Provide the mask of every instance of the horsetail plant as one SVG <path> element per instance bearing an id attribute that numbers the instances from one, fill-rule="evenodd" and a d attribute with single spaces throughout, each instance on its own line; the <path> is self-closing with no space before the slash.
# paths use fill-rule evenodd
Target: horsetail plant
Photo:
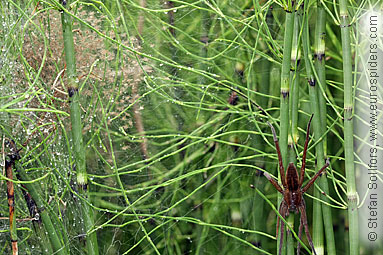
<path id="1" fill-rule="evenodd" d="M 294 72 L 291 73 L 291 94 L 290 111 L 291 127 L 289 137 L 289 146 L 292 150 L 289 156 L 291 162 L 296 161 L 296 156 L 293 147 L 297 145 L 299 140 L 298 125 L 298 116 L 299 98 L 299 94 L 300 70 L 299 70 L 301 58 L 300 49 L 300 32 L 299 19 L 298 12 L 295 12 L 294 29 L 293 45 L 291 63 L 293 67 Z"/>
<path id="2" fill-rule="evenodd" d="M 317 142 L 316 149 L 316 170 L 318 171 L 320 167 L 325 163 L 325 156 L 323 146 L 323 142 L 321 139 L 324 134 L 321 124 L 321 114 L 319 106 L 318 88 L 313 69 L 312 62 L 309 37 L 308 18 L 307 6 L 301 6 L 304 8 L 303 17 L 303 21 L 302 44 L 304 55 L 307 79 L 309 87 L 309 93 L 311 108 L 314 115 L 313 121 L 314 141 Z M 324 254 L 323 223 L 325 226 L 328 251 L 335 252 L 335 244 L 332 221 L 331 208 L 326 205 L 322 205 L 318 200 L 314 201 L 313 216 L 313 240 L 318 254 Z M 319 177 L 320 187 L 325 194 L 329 193 L 328 183 L 326 178 Z M 329 202 L 328 198 L 324 195 L 320 193 L 318 189 L 314 189 L 314 196 L 320 198 L 325 201 Z"/>
<path id="3" fill-rule="evenodd" d="M 292 45 L 293 41 L 294 23 L 294 17 L 293 8 L 286 8 L 285 33 L 284 31 L 283 57 L 281 74 L 280 95 L 280 139 L 281 153 L 287 160 L 288 131 L 289 129 L 289 104 L 290 82 L 290 73 Z M 284 161 L 284 166 L 286 163 Z"/>
<path id="4" fill-rule="evenodd" d="M 324 8 L 320 0 L 317 0 L 317 15 L 315 29 L 314 57 L 315 71 L 317 75 L 317 79 L 319 87 L 318 90 L 318 96 L 319 102 L 321 130 L 324 132 L 326 128 L 326 115 L 327 117 L 326 103 L 325 99 L 323 95 L 326 91 L 326 81 L 325 58 L 325 49 L 326 27 L 326 13 Z M 326 158 L 327 152 L 327 135 L 321 138 L 323 141 L 324 155 Z"/>
<path id="5" fill-rule="evenodd" d="M 36 202 L 35 201 L 27 190 L 28 190 L 24 184 L 21 184 L 21 190 L 24 198 L 27 205 L 30 216 L 37 236 L 39 236 L 40 246 L 44 255 L 49 255 L 54 254 L 50 240 L 49 240 L 47 232 L 46 233 L 40 217 Z"/>
<path id="6" fill-rule="evenodd" d="M 74 155 L 76 166 L 77 182 L 79 193 L 85 200 L 81 200 L 82 217 L 84 218 L 84 226 L 86 234 L 94 227 L 93 216 L 93 210 L 87 201 L 88 199 L 88 186 L 85 150 L 83 143 L 81 116 L 81 111 L 79 99 L 79 92 L 76 69 L 76 65 L 74 44 L 72 28 L 72 19 L 65 9 L 61 15 L 64 44 L 64 48 L 66 65 L 66 69 L 68 85 L 67 89 L 69 97 L 70 107 L 70 113 L 72 132 L 72 144 L 74 151 Z M 87 235 L 86 241 L 88 253 L 97 255 L 98 253 L 97 236 L 95 231 Z M 70 0 L 63 2 L 64 8 L 70 6 Z"/>
<path id="7" fill-rule="evenodd" d="M 3 196 L 0 212 L 3 225 L 0 253 L 13 254 L 10 236 L 17 237 L 19 254 L 167 254 L 278 254 L 296 254 L 295 249 L 307 254 L 358 253 L 357 241 L 356 194 L 353 188 L 352 149 L 352 91 L 349 47 L 354 42 L 346 16 L 347 7 L 357 21 L 369 1 L 344 1 L 340 17 L 338 1 L 311 0 L 209 1 L 70 1 L 0 1 L 0 92 L 0 131 L 13 138 L 23 149 L 22 158 L 14 161 L 12 177 L 3 157 Z M 305 178 L 290 178 L 291 183 L 305 184 L 327 156 L 331 154 L 332 170 L 315 184 L 313 199 L 306 199 L 308 212 L 299 218 L 305 229 L 298 228 L 298 217 L 285 206 L 276 206 L 277 195 L 265 176 L 277 182 L 274 168 L 292 162 L 295 166 L 307 159 L 308 171 L 299 174 Z M 274 134 L 265 124 L 268 120 L 277 130 L 283 156 L 272 150 Z M 9 199 L 13 183 L 16 202 L 8 201 L 5 193 L 8 180 Z M 302 128 L 313 113 L 311 135 Z M 276 214 L 279 216 L 279 233 L 286 239 L 275 237 Z M 341 29 L 348 37 L 342 54 Z M 345 86 L 343 91 L 342 57 L 345 61 Z M 303 133 L 305 137 L 306 155 L 302 153 Z M 361 254 L 368 253 L 368 247 L 362 247 Z M 329 190 L 322 184 L 330 180 Z M 309 240 L 308 236 L 314 236 L 315 245 Z M 251 183 L 258 194 L 248 188 Z M 29 143 L 20 143 L 27 136 Z M 349 225 L 351 232 L 342 230 Z M 332 231 L 336 238 L 336 251 Z"/>
<path id="8" fill-rule="evenodd" d="M 283 161 L 284 159 L 283 165 L 287 167 L 287 162 L 288 132 L 290 124 L 289 117 L 289 104 L 290 82 L 291 56 L 293 40 L 295 10 L 294 1 L 289 0 L 287 5 L 284 7 L 286 15 L 285 20 L 284 42 L 283 45 L 283 56 L 281 73 L 280 94 L 280 149 Z M 280 241 L 280 236 L 278 236 L 278 244 Z M 278 175 L 279 181 L 282 177 Z M 279 247 L 278 251 L 279 253 L 279 249 L 283 249 L 283 247 Z"/>
<path id="9" fill-rule="evenodd" d="M 52 222 L 52 218 L 56 216 L 51 216 L 52 210 L 48 206 L 44 199 L 40 193 L 37 183 L 32 181 L 31 180 L 25 170 L 21 165 L 22 164 L 17 164 L 16 166 L 18 173 L 18 179 L 19 179 L 25 182 L 24 184 L 31 196 L 35 202 L 38 208 L 38 212 L 45 229 L 48 234 L 47 235 L 49 239 L 53 249 L 54 254 L 65 255 L 70 254 L 66 245 L 63 241 L 63 238 L 60 232 L 56 226 L 57 222 Z"/>
<path id="10" fill-rule="evenodd" d="M 37 210 L 43 223 L 48 236 L 55 254 L 61 255 L 65 255 L 69 253 L 68 249 L 63 240 L 64 240 L 61 234 L 58 230 L 57 222 L 56 220 L 54 224 L 51 219 L 55 219 L 55 216 L 51 215 L 52 211 L 42 197 L 41 193 L 36 182 L 32 182 L 29 177 L 22 165 L 19 161 L 21 158 L 17 149 L 13 141 L 10 141 L 11 145 L 12 151 L 8 165 L 15 167 L 18 179 L 25 182 L 23 185 L 27 190 L 35 202 L 37 206 Z"/>
<path id="11" fill-rule="evenodd" d="M 314 62 L 315 66 L 314 73 L 316 72 L 317 83 L 316 88 L 319 107 L 320 120 L 319 124 L 320 128 L 320 132 L 319 136 L 321 137 L 323 146 L 323 159 L 325 160 L 327 157 L 327 136 L 325 135 L 326 129 L 327 116 L 326 103 L 324 96 L 326 89 L 326 81 L 325 58 L 325 46 L 326 24 L 326 13 L 322 4 L 319 0 L 317 2 L 317 16 L 315 29 L 314 58 Z M 328 220 L 332 219 L 332 213 L 330 207 L 323 205 L 322 207 L 323 219 L 327 248 L 327 254 L 336 254 L 335 240 L 332 222 Z M 327 182 L 326 178 L 321 178 L 320 185 L 324 182 L 324 184 L 320 187 L 324 188 L 324 192 L 329 192 Z M 327 198 L 322 195 L 323 200 L 329 202 Z"/>
<path id="12" fill-rule="evenodd" d="M 290 73 L 291 90 L 291 95 L 289 105 L 289 111 L 291 123 L 291 128 L 289 128 L 288 137 L 288 154 L 289 162 L 293 162 L 296 166 L 296 154 L 294 149 L 298 142 L 298 120 L 299 86 L 299 72 L 300 52 L 300 29 L 298 16 L 298 12 L 294 12 L 294 22 L 293 43 L 291 57 L 291 64 L 293 67 L 294 72 Z M 292 234 L 288 234 L 286 238 L 287 238 L 287 255 L 295 255 L 294 243 L 294 239 Z M 294 214 L 290 214 L 287 220 L 292 229 L 294 229 Z"/>
<path id="13" fill-rule="evenodd" d="M 339 0 L 340 12 L 340 25 L 342 42 L 343 64 L 344 106 L 344 138 L 345 166 L 347 190 L 348 213 L 349 227 L 349 239 L 350 255 L 355 255 L 359 254 L 359 233 L 358 210 L 358 199 L 356 187 L 354 163 L 353 136 L 353 97 L 352 64 L 350 30 L 351 26 L 349 19 L 347 4 L 349 2 L 345 0 Z"/>
<path id="14" fill-rule="evenodd" d="M 318 105 L 316 99 L 317 99 L 316 88 L 316 81 L 314 77 L 310 63 L 311 59 L 309 38 L 308 21 L 305 9 L 302 13 L 302 26 L 303 30 L 302 35 L 302 44 L 304 55 L 305 64 L 306 70 L 306 75 L 309 87 L 309 96 L 311 105 L 311 109 L 314 114 L 313 121 L 313 128 L 315 136 L 314 139 L 318 140 L 319 131 L 318 126 L 319 122 L 315 122 L 320 118 Z M 313 240 L 314 246 L 318 254 L 324 254 L 324 241 L 322 215 L 322 207 L 320 201 L 313 201 Z M 324 162 L 323 158 L 320 154 L 320 150 L 324 151 L 322 143 L 318 143 L 316 147 L 316 156 L 318 161 L 318 165 L 322 165 Z M 320 197 L 320 192 L 316 189 L 314 189 L 314 197 Z M 302 6 L 303 8 L 307 6 Z"/>

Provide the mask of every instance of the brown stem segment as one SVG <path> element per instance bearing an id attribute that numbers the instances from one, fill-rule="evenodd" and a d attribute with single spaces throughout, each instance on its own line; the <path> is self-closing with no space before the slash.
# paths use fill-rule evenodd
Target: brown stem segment
<path id="1" fill-rule="evenodd" d="M 17 231 L 15 230 L 17 229 L 16 224 L 15 207 L 14 188 L 14 184 L 11 180 L 13 180 L 13 164 L 12 160 L 8 161 L 7 159 L 5 163 L 6 169 L 6 176 L 9 180 L 7 180 L 7 192 L 9 211 L 10 236 L 11 237 L 12 249 L 12 253 L 13 255 L 17 255 L 18 253 Z"/>
<path id="2" fill-rule="evenodd" d="M 143 13 L 143 11 L 140 11 L 140 13 L 138 17 L 138 22 L 137 27 L 138 33 L 137 38 L 140 43 L 141 43 L 142 35 L 144 27 L 144 23 L 145 19 Z M 140 0 L 140 6 L 144 8 L 146 7 L 146 0 Z"/>
<path id="3" fill-rule="evenodd" d="M 174 12 L 175 11 L 171 10 L 169 11 L 168 12 L 169 25 L 170 25 L 169 31 L 173 37 L 175 37 L 174 20 Z M 170 8 L 168 9 L 174 8 L 174 2 L 172 1 L 168 1 L 167 7 Z"/>

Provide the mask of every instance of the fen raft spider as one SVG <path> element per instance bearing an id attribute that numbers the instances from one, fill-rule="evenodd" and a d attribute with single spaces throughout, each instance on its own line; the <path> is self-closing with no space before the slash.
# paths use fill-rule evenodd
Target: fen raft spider
<path id="1" fill-rule="evenodd" d="M 268 122 L 267 122 L 271 129 L 278 157 L 280 175 L 283 188 L 268 173 L 264 172 L 265 176 L 271 183 L 283 196 L 279 209 L 279 214 L 286 219 L 287 216 L 291 213 L 296 213 L 300 212 L 300 222 L 298 238 L 301 240 L 302 231 L 304 227 L 307 238 L 313 252 L 316 255 L 313 243 L 309 231 L 306 213 L 306 206 L 304 201 L 303 194 L 313 185 L 315 181 L 329 165 L 328 158 L 325 164 L 306 185 L 302 188 L 304 178 L 306 161 L 306 155 L 309 139 L 310 126 L 313 116 L 312 114 L 308 124 L 306 133 L 306 137 L 302 159 L 302 165 L 300 173 L 300 177 L 298 177 L 298 172 L 293 162 L 290 162 L 287 168 L 286 176 L 278 141 L 274 127 Z M 279 225 L 281 225 L 281 233 L 279 247 L 279 254 L 281 254 L 283 242 L 284 227 L 284 223 L 278 216 L 277 223 L 276 235 L 278 238 Z M 298 240 L 297 250 L 297 254 L 300 254 L 301 243 Z"/>

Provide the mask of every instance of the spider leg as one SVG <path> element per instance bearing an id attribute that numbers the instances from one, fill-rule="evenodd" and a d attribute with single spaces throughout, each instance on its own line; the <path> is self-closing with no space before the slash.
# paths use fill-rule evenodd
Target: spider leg
<path id="1" fill-rule="evenodd" d="M 285 206 L 286 206 L 284 202 L 285 201 L 282 201 L 279 208 L 279 213 L 283 218 L 284 216 L 284 211 L 283 211 Z M 276 232 L 276 238 L 278 238 L 279 228 L 280 222 L 280 218 L 278 215 L 277 219 Z"/>
<path id="2" fill-rule="evenodd" d="M 306 236 L 314 254 L 317 255 L 315 250 L 314 248 L 313 241 L 312 241 L 308 226 L 306 213 L 305 206 L 304 202 L 299 206 L 299 210 L 301 214 L 301 221 L 303 224 L 305 230 Z"/>
<path id="3" fill-rule="evenodd" d="M 306 138 L 303 152 L 302 161 L 302 165 L 300 175 L 299 183 L 299 187 L 301 187 L 303 183 L 305 171 L 306 159 L 307 150 L 308 146 L 309 139 L 310 127 L 312 119 L 314 114 L 312 114 L 308 123 L 306 133 Z"/>
<path id="4" fill-rule="evenodd" d="M 286 189 L 285 171 L 283 165 L 283 163 L 278 140 L 276 134 L 274 127 L 268 122 L 267 123 L 271 129 L 273 134 L 273 138 L 277 152 L 278 157 L 279 167 L 282 184 L 282 186 Z"/>
<path id="5" fill-rule="evenodd" d="M 329 165 L 329 161 L 327 158 L 326 163 L 315 175 L 306 185 L 302 190 L 302 193 L 304 193 L 312 186 L 315 181 Z"/>
<path id="6" fill-rule="evenodd" d="M 298 238 L 299 238 L 297 246 L 297 255 L 301 254 L 300 253 L 300 251 L 301 245 L 300 240 L 302 240 L 301 236 L 302 236 L 303 225 L 302 218 L 301 216 L 300 218 L 300 222 L 299 229 Z"/>
<path id="7" fill-rule="evenodd" d="M 271 183 L 279 192 L 283 194 L 283 190 L 279 185 L 276 180 L 271 177 L 268 173 L 264 172 L 264 175 Z"/>

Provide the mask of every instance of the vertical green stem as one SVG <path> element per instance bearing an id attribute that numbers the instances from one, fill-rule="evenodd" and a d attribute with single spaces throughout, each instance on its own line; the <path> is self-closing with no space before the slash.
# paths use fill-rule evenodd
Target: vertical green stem
<path id="1" fill-rule="evenodd" d="M 43 227 L 43 225 L 39 216 L 37 208 L 38 207 L 35 201 L 27 190 L 26 186 L 22 184 L 21 186 L 21 190 L 26 203 L 30 214 L 30 217 L 36 219 L 32 221 L 35 232 L 35 235 L 39 237 L 40 248 L 42 252 L 42 254 L 47 255 L 55 254 L 52 248 L 52 247 L 47 234 Z"/>
<path id="2" fill-rule="evenodd" d="M 30 179 L 28 175 L 25 171 L 21 164 L 16 164 L 17 174 L 18 179 L 25 181 L 29 181 L 24 184 L 32 198 L 35 202 L 37 206 L 40 217 L 44 225 L 48 237 L 50 241 L 55 254 L 61 255 L 65 255 L 69 254 L 68 248 L 64 243 L 61 234 L 57 231 L 60 227 L 55 224 L 59 224 L 57 222 L 53 223 L 51 219 L 52 215 L 50 215 L 51 211 L 46 205 L 39 190 L 37 182 L 30 182 Z"/>
<path id="3" fill-rule="evenodd" d="M 298 88 L 299 84 L 299 73 L 298 68 L 300 60 L 299 47 L 299 36 L 300 28 L 298 20 L 297 12 L 295 12 L 294 22 L 293 43 L 291 55 L 291 64 L 294 68 L 294 72 L 291 72 L 290 76 L 291 84 L 290 111 L 290 116 L 292 129 L 289 128 L 288 143 L 288 154 L 289 162 L 293 162 L 296 166 L 296 154 L 294 148 L 296 146 L 298 139 L 298 130 L 297 126 L 298 118 L 298 112 L 299 90 Z M 290 231 L 287 231 L 287 255 L 294 255 L 294 239 Z M 294 226 L 294 214 L 290 214 L 287 220 L 289 224 L 293 229 Z"/>
<path id="4" fill-rule="evenodd" d="M 317 74 L 319 86 L 318 90 L 318 94 L 321 124 L 322 132 L 326 129 L 327 116 L 326 103 L 325 99 L 323 95 L 326 91 L 325 54 L 325 48 L 326 26 L 326 13 L 320 0 L 317 0 L 317 14 L 315 30 L 314 59 L 315 69 Z M 327 152 L 327 138 L 326 136 L 322 138 L 323 140 L 324 154 L 326 158 Z"/>
<path id="5" fill-rule="evenodd" d="M 260 78 L 257 89 L 261 94 L 268 95 L 270 91 L 270 77 L 272 64 L 268 59 L 264 58 L 261 61 L 259 71 L 261 73 Z M 275 23 L 276 23 L 272 13 L 273 9 L 271 7 L 267 12 L 265 20 L 268 27 L 268 30 L 273 30 Z M 269 100 L 269 98 L 262 95 L 259 95 L 255 97 L 255 98 L 261 107 L 266 108 Z M 269 49 L 266 53 L 267 55 L 271 54 L 270 50 Z M 258 70 L 258 65 L 256 69 L 253 66 L 252 70 L 257 70 Z M 252 73 L 253 77 L 255 76 L 255 72 L 253 71 Z M 255 81 L 251 82 L 255 84 Z M 247 86 L 250 87 L 250 84 Z M 251 81 L 250 79 L 247 80 Z"/>
<path id="6" fill-rule="evenodd" d="M 286 166 L 287 162 L 288 133 L 289 127 L 289 104 L 290 82 L 290 77 L 291 57 L 293 37 L 294 25 L 294 14 L 293 12 L 294 8 L 290 6 L 290 8 L 286 8 L 285 30 L 284 35 L 284 45 L 281 75 L 280 100 L 280 137 L 279 139 L 280 149 L 283 161 L 283 165 Z M 280 239 L 280 236 L 278 236 L 278 244 Z M 281 248 L 283 247 L 279 247 L 278 252 Z"/>
<path id="7" fill-rule="evenodd" d="M 321 115 L 318 96 L 318 87 L 316 84 L 316 80 L 313 73 L 312 61 L 309 38 L 308 19 L 308 15 L 307 6 L 305 6 L 302 40 L 307 77 L 309 88 L 309 93 L 311 108 L 314 115 L 313 120 L 314 139 L 317 143 L 316 150 L 316 158 L 317 162 L 316 167 L 317 172 L 325 163 L 325 156 L 323 146 L 323 140 L 320 140 L 324 133 L 323 127 L 321 124 Z M 328 250 L 334 252 L 335 250 L 335 245 L 332 220 L 331 209 L 329 206 L 323 205 L 323 207 L 319 201 L 315 200 L 313 203 L 313 242 L 317 254 L 324 254 L 323 224 L 325 225 Z M 329 193 L 327 178 L 323 175 L 319 177 L 320 181 L 319 185 L 326 195 Z M 314 196 L 320 198 L 325 201 L 329 202 L 328 198 L 316 189 L 314 191 Z"/>
<path id="8" fill-rule="evenodd" d="M 357 195 L 355 179 L 354 164 L 353 137 L 353 115 L 352 70 L 351 44 L 350 33 L 350 27 L 347 5 L 348 1 L 344 0 L 340 0 L 340 23 L 342 43 L 343 62 L 344 96 L 344 137 L 345 159 L 346 182 L 347 186 L 347 191 L 349 226 L 349 234 L 350 254 L 355 255 L 359 254 L 359 230 L 357 200 Z"/>
<path id="9" fill-rule="evenodd" d="M 287 232 L 286 230 L 287 236 L 287 255 L 295 255 L 294 244 L 294 239 L 290 230 L 289 230 L 287 226 L 286 225 Z M 288 216 L 287 221 L 288 223 L 293 230 L 294 228 L 294 218 L 295 218 L 293 213 L 292 213 Z"/>
<path id="10" fill-rule="evenodd" d="M 319 102 L 320 122 L 320 136 L 322 137 L 323 147 L 323 158 L 325 159 L 327 156 L 327 138 L 323 135 L 326 129 L 327 116 L 326 103 L 325 99 L 323 95 L 326 90 L 326 81 L 325 58 L 325 45 L 326 13 L 320 1 L 318 0 L 317 3 L 317 17 L 315 31 L 315 48 L 314 59 L 315 69 L 317 73 L 318 83 L 320 87 L 316 86 L 317 94 Z M 323 206 L 322 210 L 323 214 L 325 234 L 326 240 L 327 254 L 336 254 L 335 240 L 332 222 L 328 221 L 328 219 L 331 219 L 331 209 L 327 206 Z M 324 190 L 328 193 L 328 188 Z M 318 167 L 321 167 L 320 163 Z M 329 214 L 330 216 L 326 215 Z"/>
<path id="11" fill-rule="evenodd" d="M 291 57 L 291 63 L 295 72 L 291 74 L 291 79 L 292 83 L 291 90 L 290 110 L 291 128 L 291 132 L 289 136 L 289 145 L 293 150 L 293 146 L 297 144 L 299 138 L 298 127 L 298 117 L 299 95 L 299 78 L 300 74 L 299 70 L 300 58 L 300 48 L 299 35 L 300 31 L 298 11 L 295 14 L 294 26 L 293 45 Z M 290 158 L 290 162 L 296 163 L 295 154 L 294 150 L 292 152 L 293 155 L 289 156 Z"/>
<path id="12" fill-rule="evenodd" d="M 289 118 L 289 103 L 290 81 L 290 70 L 292 43 L 294 23 L 294 14 L 292 13 L 286 12 L 285 30 L 284 41 L 284 47 L 282 67 L 281 76 L 280 115 L 280 148 L 283 160 L 285 166 L 287 162 L 287 150 L 288 140 Z"/>
<path id="13" fill-rule="evenodd" d="M 265 58 L 261 60 L 259 71 L 261 73 L 257 91 L 260 91 L 258 92 L 263 94 L 261 95 L 257 95 L 255 99 L 255 100 L 260 103 L 258 104 L 265 109 L 266 108 L 268 104 L 269 98 L 262 95 L 269 95 L 270 87 L 270 75 L 272 67 L 272 63 L 267 59 Z"/>
<path id="14" fill-rule="evenodd" d="M 66 70 L 68 81 L 68 92 L 70 104 L 70 109 L 72 133 L 72 143 L 76 165 L 77 181 L 78 189 L 80 194 L 87 199 L 88 194 L 85 149 L 83 145 L 82 127 L 81 118 L 81 110 L 79 100 L 79 95 L 77 78 L 76 67 L 75 53 L 72 26 L 72 17 L 65 12 L 62 12 L 61 19 L 62 17 L 62 23 L 64 46 L 66 65 Z M 87 203 L 81 200 L 82 215 L 84 222 L 86 232 L 90 231 L 94 226 L 93 217 L 93 210 Z M 97 236 L 95 231 L 93 233 L 87 236 L 86 241 L 88 254 L 98 254 Z M 70 1 L 66 1 L 66 6 L 70 6 Z"/>

